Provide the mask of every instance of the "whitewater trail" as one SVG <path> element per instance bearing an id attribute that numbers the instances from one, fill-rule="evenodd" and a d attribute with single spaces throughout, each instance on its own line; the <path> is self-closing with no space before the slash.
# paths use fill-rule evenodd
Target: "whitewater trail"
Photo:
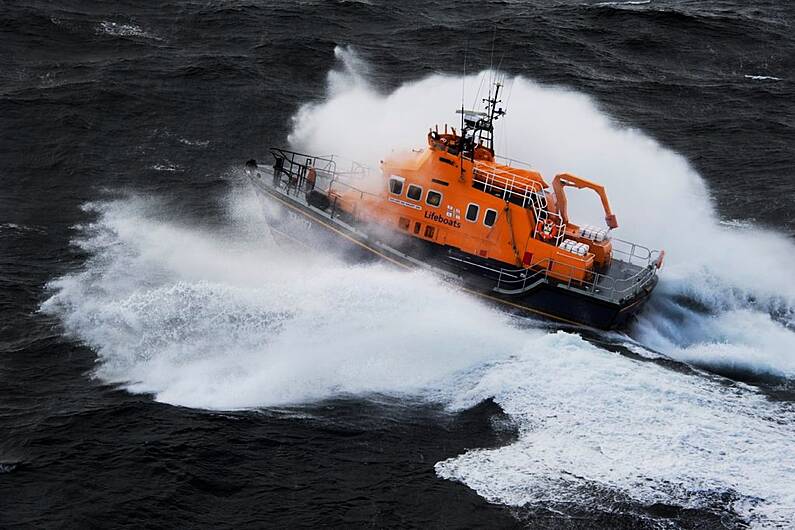
<path id="1" fill-rule="evenodd" d="M 753 388 L 699 372 L 680 371 L 601 349 L 574 333 L 517 325 L 508 317 L 422 272 L 405 273 L 380 265 L 350 265 L 325 252 L 305 253 L 277 245 L 267 234 L 267 212 L 240 186 L 229 201 L 228 228 L 212 231 L 160 220 L 156 199 L 132 198 L 87 205 L 96 221 L 80 228 L 75 243 L 91 256 L 82 270 L 53 281 L 43 311 L 61 316 L 66 331 L 98 352 L 97 377 L 168 403 L 211 409 L 251 408 L 304 403 L 344 395 L 366 396 L 374 393 L 434 400 L 458 411 L 492 396 L 518 426 L 519 440 L 504 448 L 471 451 L 436 465 L 438 476 L 463 482 L 490 501 L 513 505 L 563 505 L 573 502 L 607 508 L 622 498 L 648 504 L 659 502 L 688 507 L 729 507 L 759 526 L 795 520 L 795 412 L 790 404 L 771 402 Z M 782 265 L 795 258 L 795 247 L 777 233 L 720 225 L 703 182 L 685 160 L 636 131 L 617 127 L 586 96 L 517 78 L 509 79 L 508 116 L 501 122 L 496 145 L 508 146 L 511 156 L 531 162 L 547 176 L 567 170 L 604 183 L 621 222 L 620 237 L 667 249 L 668 258 L 655 300 L 630 332 L 632 339 L 668 356 L 706 367 L 729 365 L 788 378 L 795 377 L 793 318 L 795 279 Z M 328 99 L 303 106 L 295 117 L 291 144 L 311 152 L 336 152 L 375 165 L 386 147 L 420 146 L 429 125 L 455 119 L 451 104 L 460 101 L 462 78 L 435 76 L 409 83 L 386 95 L 367 85 L 365 64 L 350 50 L 339 50 L 344 69 L 330 73 Z M 571 207 L 592 222 L 599 220 L 598 200 L 574 192 Z M 463 79 L 467 101 L 475 99 L 479 77 Z M 755 267 L 783 272 L 786 281 L 757 273 Z M 727 261 L 725 253 L 738 246 L 748 251 Z"/>

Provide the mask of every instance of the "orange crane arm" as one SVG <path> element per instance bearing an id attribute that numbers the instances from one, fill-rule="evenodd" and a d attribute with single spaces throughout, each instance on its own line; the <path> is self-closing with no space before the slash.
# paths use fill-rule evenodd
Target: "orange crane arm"
<path id="1" fill-rule="evenodd" d="M 571 186 L 579 189 L 588 188 L 596 192 L 599 196 L 603 206 L 605 214 L 605 220 L 609 228 L 613 229 L 618 227 L 616 216 L 612 213 L 604 187 L 595 183 L 568 173 L 562 173 L 555 176 L 552 185 L 556 198 L 558 211 L 564 223 L 568 224 L 567 201 L 564 190 L 564 186 Z"/>

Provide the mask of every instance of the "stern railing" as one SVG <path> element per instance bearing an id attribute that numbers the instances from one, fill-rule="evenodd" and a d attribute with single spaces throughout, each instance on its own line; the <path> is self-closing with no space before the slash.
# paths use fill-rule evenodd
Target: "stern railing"
<path id="1" fill-rule="evenodd" d="M 629 245 L 648 251 L 648 257 L 645 265 L 634 274 L 626 278 L 615 277 L 605 272 L 599 272 L 549 258 L 545 258 L 531 264 L 529 268 L 514 269 L 489 267 L 475 262 L 450 256 L 450 259 L 478 268 L 496 277 L 495 291 L 505 294 L 518 294 L 529 290 L 542 281 L 550 281 L 573 290 L 583 291 L 592 296 L 610 301 L 619 301 L 640 291 L 656 273 L 655 256 L 659 255 L 659 251 L 650 251 L 642 246 L 626 242 Z M 565 276 L 568 270 L 568 280 L 562 280 L 559 276 Z M 576 280 L 579 275 L 584 280 Z"/>

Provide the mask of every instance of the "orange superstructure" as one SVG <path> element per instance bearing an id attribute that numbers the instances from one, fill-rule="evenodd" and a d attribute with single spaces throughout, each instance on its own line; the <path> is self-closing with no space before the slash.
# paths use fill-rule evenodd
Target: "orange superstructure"
<path id="1" fill-rule="evenodd" d="M 361 190 L 347 186 L 332 187 L 329 195 L 339 209 L 416 238 L 479 257 L 524 268 L 547 267 L 553 276 L 566 280 L 584 281 L 591 270 L 604 268 L 610 263 L 612 251 L 610 238 L 584 234 L 580 227 L 569 221 L 564 186 L 594 189 L 602 201 L 608 226 L 614 229 L 617 225 L 604 189 L 599 185 L 566 173 L 557 175 L 550 186 L 538 172 L 497 162 L 491 144 L 478 137 L 477 121 L 473 119 L 470 126 L 460 133 L 446 126 L 444 132 L 429 131 L 426 149 L 391 156 L 381 163 L 382 186 L 373 193 L 362 194 Z M 491 130 L 489 121 L 480 125 Z"/>

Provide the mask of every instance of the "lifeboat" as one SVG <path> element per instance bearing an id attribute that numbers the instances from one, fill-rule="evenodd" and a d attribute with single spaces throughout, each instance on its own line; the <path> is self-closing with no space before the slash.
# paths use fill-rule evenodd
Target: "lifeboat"
<path id="1" fill-rule="evenodd" d="M 307 227 L 330 234 L 343 248 L 405 268 L 425 268 L 457 284 L 465 291 L 512 311 L 590 328 L 611 329 L 625 325 L 650 296 L 657 283 L 664 252 L 619 239 L 612 232 L 619 227 L 603 186 L 570 173 L 560 173 L 549 182 L 529 166 L 494 156 L 494 122 L 506 112 L 497 106 L 501 85 L 497 84 L 493 96 L 484 99 L 486 112 L 460 110 L 461 130 L 445 125 L 441 132 L 437 126 L 428 131 L 425 148 L 387 156 L 375 172 L 357 163 L 343 164 L 339 157 L 313 155 L 272 147 L 273 165 L 261 165 L 250 159 L 244 168 L 259 196 L 277 207 L 273 225 L 282 235 L 299 240 L 306 238 Z M 604 211 L 604 226 L 579 225 L 569 217 L 565 187 L 591 190 L 598 196 Z"/>

